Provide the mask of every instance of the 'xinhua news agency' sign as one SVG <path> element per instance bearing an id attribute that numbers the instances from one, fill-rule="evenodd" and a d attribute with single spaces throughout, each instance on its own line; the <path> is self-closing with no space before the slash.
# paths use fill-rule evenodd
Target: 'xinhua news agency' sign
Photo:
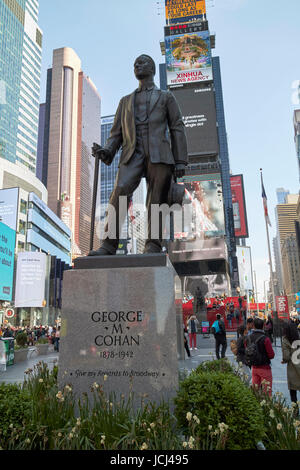
<path id="1" fill-rule="evenodd" d="M 276 309 L 278 313 L 278 317 L 281 318 L 287 318 L 289 314 L 288 301 L 288 300 L 287 296 L 276 296 Z"/>

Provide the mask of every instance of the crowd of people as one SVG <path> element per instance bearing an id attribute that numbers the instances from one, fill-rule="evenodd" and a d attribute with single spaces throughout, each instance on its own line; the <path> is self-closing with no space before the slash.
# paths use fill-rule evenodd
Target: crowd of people
<path id="1" fill-rule="evenodd" d="M 16 340 L 17 334 L 25 332 L 27 336 L 27 346 L 33 346 L 41 339 L 48 339 L 49 343 L 54 345 L 54 350 L 58 352 L 59 351 L 60 331 L 60 326 L 47 326 L 39 325 L 31 327 L 30 326 L 20 327 L 14 327 L 10 324 L 4 325 L 2 324 L 0 327 L 0 338 L 13 338 Z"/>

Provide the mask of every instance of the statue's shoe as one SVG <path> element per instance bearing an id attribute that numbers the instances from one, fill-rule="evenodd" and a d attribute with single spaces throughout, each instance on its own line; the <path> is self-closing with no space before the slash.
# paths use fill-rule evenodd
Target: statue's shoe
<path id="1" fill-rule="evenodd" d="M 107 250 L 103 247 L 101 247 L 97 250 L 93 250 L 88 253 L 88 256 L 112 256 L 116 254 L 114 253 L 112 253 Z"/>

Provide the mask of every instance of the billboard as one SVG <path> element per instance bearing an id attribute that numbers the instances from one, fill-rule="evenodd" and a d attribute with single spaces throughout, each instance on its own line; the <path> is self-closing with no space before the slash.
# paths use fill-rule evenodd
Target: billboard
<path id="1" fill-rule="evenodd" d="M 167 85 L 173 85 L 211 81 L 213 80 L 212 63 L 210 37 L 209 31 L 200 31 L 198 32 L 165 36 L 166 63 L 167 77 Z"/>
<path id="2" fill-rule="evenodd" d="M 223 200 L 221 179 L 220 175 L 188 175 L 180 180 L 185 187 L 185 199 L 191 203 L 184 205 L 182 233 L 175 231 L 175 238 L 190 240 L 215 238 L 224 236 L 225 232 L 224 209 Z"/>
<path id="3" fill-rule="evenodd" d="M 249 237 L 247 217 L 245 198 L 244 188 L 243 175 L 235 175 L 230 177 L 231 183 L 232 200 L 233 208 L 234 223 L 235 235 L 238 238 L 247 238 Z"/>
<path id="4" fill-rule="evenodd" d="M 201 88 L 197 86 L 194 87 L 171 89 L 180 107 L 185 126 L 188 146 L 188 156 L 215 155 L 219 154 L 219 146 L 215 98 L 214 92 L 212 86 Z"/>
<path id="5" fill-rule="evenodd" d="M 14 255 L 15 249 L 16 231 L 12 229 L 8 226 L 0 222 L 0 300 L 7 301 L 11 301 L 12 299 L 13 282 L 14 266 Z"/>
<path id="6" fill-rule="evenodd" d="M 206 18 L 206 0 L 165 0 L 165 4 L 166 20 L 167 24 L 173 24 L 191 21 L 202 20 Z"/>
<path id="7" fill-rule="evenodd" d="M 15 307 L 44 307 L 45 293 L 46 265 L 47 256 L 45 253 L 37 252 L 23 252 L 18 253 L 16 282 L 15 303 Z"/>
<path id="8" fill-rule="evenodd" d="M 242 294 L 245 294 L 248 290 L 253 290 L 252 274 L 251 247 L 237 246 L 236 251 L 238 260 L 239 282 L 240 289 Z"/>
<path id="9" fill-rule="evenodd" d="M 276 302 L 276 310 L 278 314 L 278 317 L 282 319 L 287 318 L 285 319 L 289 318 L 289 313 L 288 300 L 287 296 L 275 296 Z"/>
<path id="10" fill-rule="evenodd" d="M 0 189 L 0 221 L 9 227 L 13 230 L 17 231 L 17 219 L 18 211 L 19 189 L 17 188 L 10 188 L 6 189 Z"/>
<path id="11" fill-rule="evenodd" d="M 226 244 L 224 238 L 211 238 L 213 239 L 201 240 L 182 240 L 178 239 L 173 242 L 169 244 L 170 248 L 169 253 L 170 259 L 172 263 L 178 263 L 192 261 L 221 260 L 227 259 L 227 249 Z"/>

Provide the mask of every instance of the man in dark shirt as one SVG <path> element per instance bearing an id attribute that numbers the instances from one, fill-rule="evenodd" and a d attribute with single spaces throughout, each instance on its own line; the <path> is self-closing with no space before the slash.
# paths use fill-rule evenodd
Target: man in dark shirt
<path id="1" fill-rule="evenodd" d="M 122 146 L 119 169 L 114 188 L 108 205 L 115 211 L 108 211 L 105 230 L 106 237 L 99 249 L 90 252 L 88 256 L 115 255 L 118 246 L 121 225 L 126 215 L 133 193 L 138 187 L 142 177 L 146 177 L 148 190 L 146 203 L 148 214 L 148 236 L 145 246 L 145 253 L 161 253 L 164 224 L 164 220 L 158 221 L 152 220 L 151 209 L 153 205 L 167 204 L 173 174 L 179 178 L 185 175 L 185 167 L 188 161 L 187 144 L 184 125 L 179 107 L 172 92 L 159 90 L 154 84 L 155 64 L 151 57 L 143 55 L 136 59 L 134 66 L 135 77 L 139 80 L 139 87 L 130 95 L 126 96 L 121 99 L 110 135 L 104 148 L 97 146 L 93 148 L 94 154 L 106 164 L 110 165 L 118 149 Z M 125 197 L 125 208 L 121 208 L 120 197 Z"/>
<path id="2" fill-rule="evenodd" d="M 272 393 L 272 378 L 271 361 L 275 356 L 275 354 L 269 337 L 265 336 L 263 328 L 264 324 L 263 320 L 259 318 L 254 318 L 254 328 L 252 332 L 247 341 L 253 343 L 257 341 L 257 345 L 260 353 L 261 359 L 259 364 L 254 364 L 251 366 L 252 372 L 252 386 L 262 387 L 265 393 L 268 393 L 271 397 Z"/>

